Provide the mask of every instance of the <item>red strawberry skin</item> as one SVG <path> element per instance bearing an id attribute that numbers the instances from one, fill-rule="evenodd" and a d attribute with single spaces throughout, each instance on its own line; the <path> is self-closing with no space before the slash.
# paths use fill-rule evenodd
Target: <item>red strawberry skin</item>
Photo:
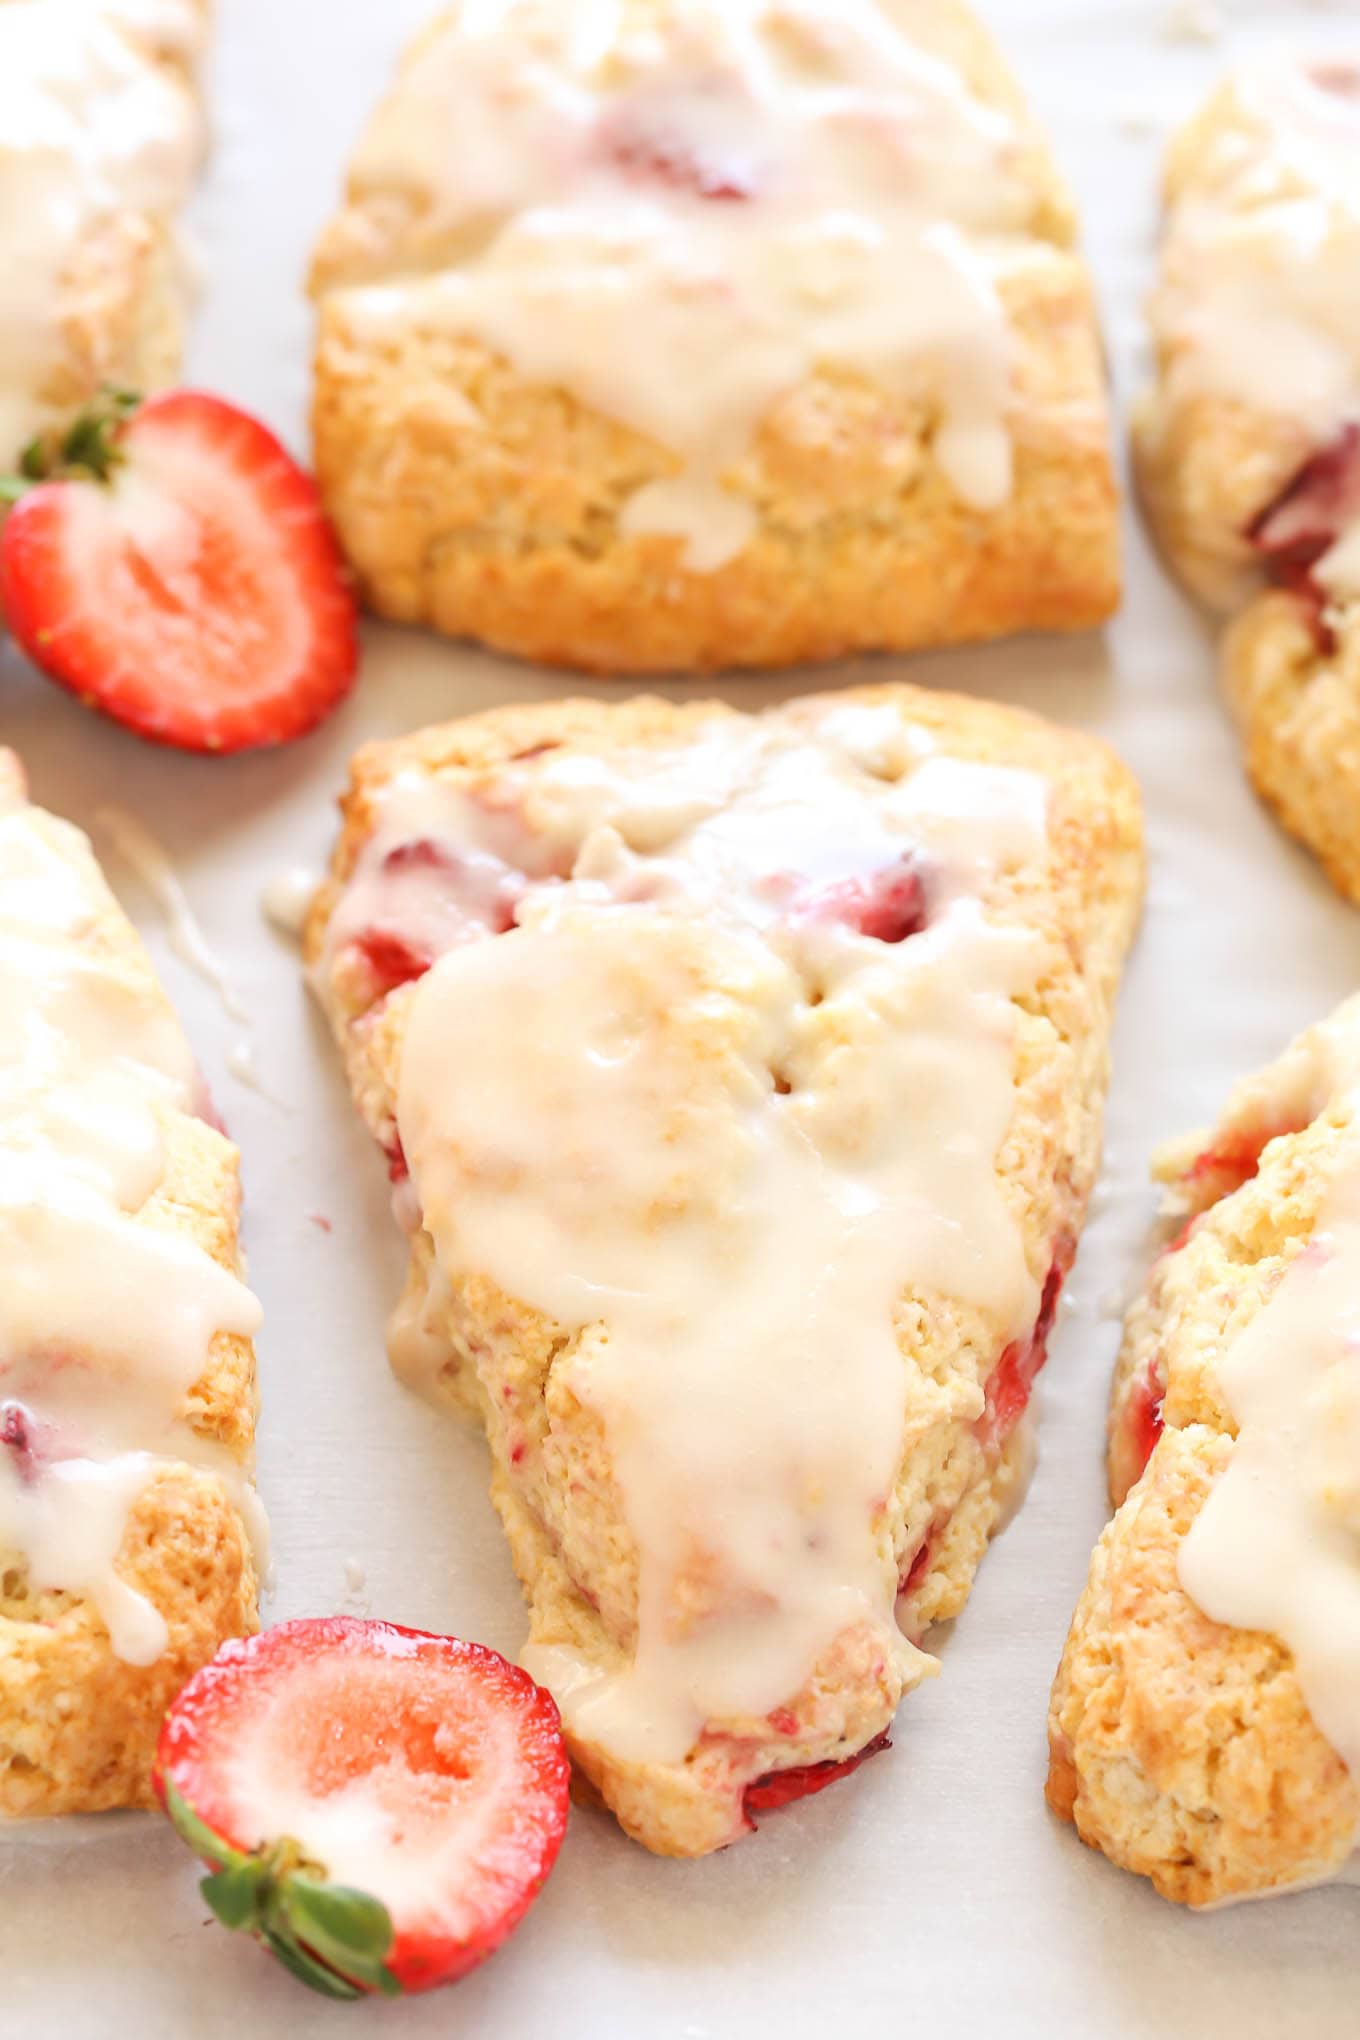
<path id="1" fill-rule="evenodd" d="M 385 1966 L 401 1991 L 422 1991 L 457 1980 L 486 1959 L 522 1920 L 553 1866 L 566 1828 L 570 1771 L 555 1703 L 523 1670 L 483 1646 L 374 1621 L 333 1617 L 287 1622 L 250 1639 L 231 1642 L 183 1689 L 167 1717 L 158 1746 L 152 1782 L 164 1807 L 177 1796 L 215 1844 L 200 1851 L 214 1867 L 248 1858 L 282 1838 L 260 1831 L 261 1776 L 286 1778 L 290 1794 L 322 1807 L 356 1786 L 391 1794 L 391 1830 L 364 1870 L 366 1889 L 389 1909 L 395 1936 Z M 384 1856 L 405 1850 L 430 1863 L 431 1876 L 416 1905 L 383 1891 Z M 313 1859 L 325 1863 L 304 1831 L 290 1837 Z"/>
<path id="2" fill-rule="evenodd" d="M 15 639 L 38 666 L 88 704 L 149 741 L 200 752 L 227 753 L 290 741 L 316 726 L 351 691 L 357 668 L 357 608 L 314 484 L 267 429 L 237 408 L 203 392 L 175 391 L 147 400 L 116 433 L 116 464 L 107 482 L 69 477 L 42 482 L 19 499 L 0 532 L 0 605 Z"/>

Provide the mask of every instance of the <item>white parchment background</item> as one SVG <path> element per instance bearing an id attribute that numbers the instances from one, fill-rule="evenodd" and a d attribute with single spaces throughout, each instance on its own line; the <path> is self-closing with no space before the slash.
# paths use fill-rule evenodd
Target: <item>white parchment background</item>
<path id="1" fill-rule="evenodd" d="M 524 2036 L 522 2040 L 946 2032 L 984 2040 L 1166 2040 L 1223 2032 L 1242 2040 L 1352 2040 L 1360 2029 L 1356 1894 L 1339 1890 L 1193 1919 L 1079 1847 L 1042 1805 L 1045 1695 L 1104 1507 L 1100 1451 L 1118 1305 L 1135 1276 L 1152 1203 L 1144 1183 L 1151 1144 L 1210 1115 L 1228 1082 L 1357 985 L 1360 923 L 1254 805 L 1216 700 L 1209 633 L 1163 579 L 1130 515 L 1127 606 L 1109 636 L 930 657 L 900 668 L 913 678 L 1017 701 L 1111 737 L 1143 777 L 1149 808 L 1153 878 L 1146 931 L 1129 976 L 1117 1041 L 1106 1176 L 1042 1387 L 1042 1460 L 1025 1512 L 994 1549 L 945 1653 L 945 1675 L 906 1704 L 891 1753 L 833 1792 L 765 1821 L 759 1837 L 697 1866 L 651 1860 L 602 1818 L 578 1812 L 551 1887 L 512 1947 L 455 1992 L 397 2006 L 332 2007 L 310 1998 L 253 1949 L 207 1924 L 187 1857 L 158 1821 L 132 1816 L 32 1829 L 0 1841 L 0 2033 L 71 2036 L 374 2033 Z M 371 627 L 363 689 L 323 734 L 283 754 L 217 765 L 155 753 L 84 714 L 0 652 L 0 733 L 25 754 L 39 797 L 84 822 L 115 800 L 156 828 L 250 1012 L 265 1096 L 233 1079 L 227 1058 L 246 1030 L 167 949 L 156 909 L 116 860 L 109 867 L 151 938 L 246 1162 L 248 1252 L 264 1305 L 260 1474 L 277 1541 L 274 1617 L 349 1607 L 518 1649 L 522 1611 L 486 1494 L 482 1446 L 403 1392 L 385 1368 L 381 1330 L 401 1272 L 381 1168 L 358 1129 L 288 948 L 260 919 L 260 885 L 282 866 L 323 856 L 346 757 L 357 741 L 507 700 L 562 692 L 560 681 L 412 635 Z M 309 322 L 298 286 L 308 247 L 335 194 L 343 154 L 425 0 L 220 0 L 216 158 L 196 216 L 207 278 L 192 373 L 261 412 L 301 448 Z M 1148 280 L 1158 142 L 1234 49 L 1283 35 L 1360 50 L 1360 0 L 1228 0 L 1222 36 L 1174 34 L 1195 11 L 1160 0 L 983 0 L 1056 141 L 1083 208 L 1121 400 L 1141 375 L 1138 302 Z M 827 680 L 824 675 L 723 689 L 748 705 Z"/>

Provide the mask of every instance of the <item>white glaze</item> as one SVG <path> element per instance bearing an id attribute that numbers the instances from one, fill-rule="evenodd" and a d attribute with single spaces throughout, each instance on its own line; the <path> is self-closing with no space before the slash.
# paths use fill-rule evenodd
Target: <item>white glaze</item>
<path id="1" fill-rule="evenodd" d="M 0 1549 L 24 1555 L 34 1588 L 88 1592 L 104 1619 L 116 1654 L 136 1664 L 154 1662 L 169 1636 L 161 1613 L 119 1579 L 114 1568 L 130 1505 L 159 1464 L 188 1461 L 219 1474 L 254 1532 L 260 1524 L 253 1496 L 231 1456 L 197 1438 L 182 1417 L 185 1394 L 204 1371 L 216 1332 L 253 1333 L 260 1309 L 240 1281 L 184 1236 L 136 1221 L 164 1174 L 163 1117 L 190 1108 L 198 1082 L 191 1054 L 159 991 L 100 945 L 97 926 L 108 899 L 87 845 L 75 830 L 19 802 L 0 803 L 0 1401 L 18 1403 L 35 1446 L 31 1457 L 0 1446 Z"/>
<path id="2" fill-rule="evenodd" d="M 1231 82 L 1234 119 L 1222 129 L 1169 216 L 1160 283 L 1151 305 L 1154 333 L 1167 356 L 1168 396 L 1173 404 L 1207 393 L 1239 401 L 1265 414 L 1294 418 L 1312 438 L 1322 443 L 1360 408 L 1360 77 L 1354 93 L 1325 89 L 1310 66 L 1276 55 L 1240 69 Z"/>
<path id="3" fill-rule="evenodd" d="M 1265 1305 L 1216 1362 L 1218 1382 L 1239 1431 L 1231 1455 L 1180 1549 L 1180 1579 L 1186 1591 L 1214 1621 L 1275 1634 L 1288 1646 L 1310 1713 L 1354 1774 L 1360 1773 L 1360 1146 L 1354 1138 L 1310 1243 L 1291 1261 Z"/>
<path id="4" fill-rule="evenodd" d="M 413 994 L 400 1075 L 397 1124 L 440 1274 L 482 1273 L 584 1337 L 563 1378 L 603 1423 L 640 1559 L 640 1637 L 634 1662 L 613 1679 L 558 1651 L 526 1656 L 582 1733 L 619 1756 L 681 1761 L 706 1720 L 763 1714 L 796 1695 L 818 1658 L 845 1632 L 866 1627 L 907 1686 L 931 1667 L 894 1627 L 896 1575 L 881 1516 L 900 1456 L 905 1389 L 892 1312 L 904 1289 L 952 1297 L 986 1311 L 999 1348 L 1033 1323 L 1038 1297 L 995 1167 L 1014 1104 L 1012 994 L 1033 982 L 1042 955 L 1034 939 L 986 920 L 977 897 L 994 875 L 1045 855 L 1046 787 L 1030 774 L 949 760 L 899 722 L 818 704 L 758 720 L 717 721 L 683 749 L 508 766 L 483 800 L 415 777 L 393 784 L 341 912 L 326 969 L 370 917 L 393 926 L 386 856 L 401 841 L 442 841 L 450 867 L 517 847 L 518 868 L 570 874 L 530 884 L 517 905 L 518 927 L 494 941 L 468 940 L 465 925 Z M 848 924 L 836 903 L 910 855 L 924 860 L 930 925 L 902 943 L 877 942 Z M 411 1379 L 449 1359 L 436 1299 L 415 1294 L 394 1324 L 393 1357 Z M 688 1584 L 710 1611 L 686 1633 L 674 1618 Z"/>
<path id="5" fill-rule="evenodd" d="M 680 537 L 691 570 L 714 571 L 741 551 L 757 528 L 754 509 L 722 487 L 772 408 L 828 365 L 939 407 L 934 455 L 960 499 L 981 511 L 996 509 L 1011 490 L 1010 340 L 997 279 L 1037 251 L 1025 235 L 1035 200 L 1018 164 L 1025 143 L 1011 118 L 974 98 L 956 71 L 917 45 L 897 8 L 871 0 L 700 0 L 651 12 L 612 0 L 468 0 L 410 59 L 354 161 L 356 185 L 408 199 L 447 255 L 437 273 L 348 291 L 349 315 L 368 327 L 413 320 L 472 332 L 533 381 L 560 386 L 678 455 L 679 475 L 644 487 L 625 506 L 624 530 Z"/>
<path id="6" fill-rule="evenodd" d="M 295 940 L 300 938 L 313 899 L 320 883 L 320 874 L 309 866 L 293 866 L 279 871 L 266 881 L 260 896 L 261 911 L 267 921 L 282 934 Z"/>
<path id="7" fill-rule="evenodd" d="M 0 271 L 6 282 L 0 301 L 0 466 L 10 466 L 30 436 L 54 420 L 45 392 L 55 369 L 68 356 L 62 323 L 88 321 L 90 284 L 72 285 L 82 263 L 98 262 L 98 240 L 137 215 L 169 223 L 187 195 L 201 145 L 198 111 L 179 77 L 152 59 L 156 47 L 192 57 L 203 37 L 202 16 L 190 0 L 8 0 L 0 9 Z"/>

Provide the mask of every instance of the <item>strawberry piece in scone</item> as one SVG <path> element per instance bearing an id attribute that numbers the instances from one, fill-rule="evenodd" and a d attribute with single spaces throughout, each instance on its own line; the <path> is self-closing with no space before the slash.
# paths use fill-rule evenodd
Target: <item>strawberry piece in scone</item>
<path id="1" fill-rule="evenodd" d="M 1167 210 L 1159 284 L 1151 306 L 1159 375 L 1135 422 L 1141 488 L 1155 533 L 1173 567 L 1194 593 L 1232 617 L 1221 648 L 1224 691 L 1241 729 L 1249 777 L 1289 830 L 1313 850 L 1342 892 L 1360 900 L 1360 345 L 1354 307 L 1360 283 L 1360 101 L 1353 87 L 1353 65 L 1276 57 L 1239 68 L 1171 144 L 1166 173 Z"/>
<path id="2" fill-rule="evenodd" d="M 361 752 L 344 805 L 345 831 L 306 933 L 312 981 L 338 1036 L 359 1108 L 388 1158 L 412 1261 L 389 1352 L 412 1387 L 481 1416 L 495 1457 L 493 1490 L 531 1610 L 526 1666 L 558 1696 L 572 1758 L 630 1834 L 661 1854 L 698 1855 L 746 1834 L 753 1816 L 824 1791 L 882 1746 L 899 1698 L 935 1667 L 917 1640 L 964 1605 L 977 1564 L 1022 1475 L 1017 1426 L 1039 1371 L 1096 1164 L 1106 1031 L 1118 966 L 1137 915 L 1141 869 L 1136 797 L 1125 774 L 1098 745 L 991 706 L 886 686 L 746 717 L 710 704 L 567 702 L 499 712 Z"/>
<path id="3" fill-rule="evenodd" d="M 1339 1872 L 1360 1839 L 1360 1560 L 1360 1468 L 1355 1328 L 1360 1312 L 1360 1001 L 1351 1001 L 1232 1095 L 1219 1126 L 1158 1158 L 1173 1217 L 1191 1221 L 1154 1263 L 1145 1292 L 1128 1314 L 1111 1412 L 1108 1470 L 1116 1514 L 1099 1542 L 1053 1688 L 1048 1800 L 1087 1842 L 1176 1901 L 1199 1907 L 1296 1888 Z M 1202 1168 L 1204 1156 L 1252 1154 L 1256 1165 L 1228 1176 Z"/>

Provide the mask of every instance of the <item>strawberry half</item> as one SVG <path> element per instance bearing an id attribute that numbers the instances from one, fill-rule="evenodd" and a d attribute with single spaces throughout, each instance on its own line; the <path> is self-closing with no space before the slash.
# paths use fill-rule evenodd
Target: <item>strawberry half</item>
<path id="1" fill-rule="evenodd" d="M 334 1998 L 424 1990 L 459 1979 L 493 1952 L 524 1916 L 553 1866 L 567 1821 L 569 1769 L 555 1703 L 526 1673 L 485 1647 L 378 1622 L 333 1617 L 287 1622 L 248 1640 L 230 1642 L 179 1694 L 162 1729 L 152 1777 L 157 1794 L 180 1835 L 211 1869 L 200 1890 L 220 1921 L 263 1942 L 298 1979 Z"/>
<path id="2" fill-rule="evenodd" d="M 14 503 L 0 534 L 0 608 L 13 635 L 35 664 L 85 702 L 150 741 L 201 752 L 231 752 L 289 741 L 314 728 L 351 690 L 357 667 L 356 607 L 313 481 L 260 423 L 217 397 L 190 391 L 170 392 L 144 402 L 110 390 L 56 442 L 36 442 L 24 456 L 21 475 L 0 481 L 0 502 Z"/>

